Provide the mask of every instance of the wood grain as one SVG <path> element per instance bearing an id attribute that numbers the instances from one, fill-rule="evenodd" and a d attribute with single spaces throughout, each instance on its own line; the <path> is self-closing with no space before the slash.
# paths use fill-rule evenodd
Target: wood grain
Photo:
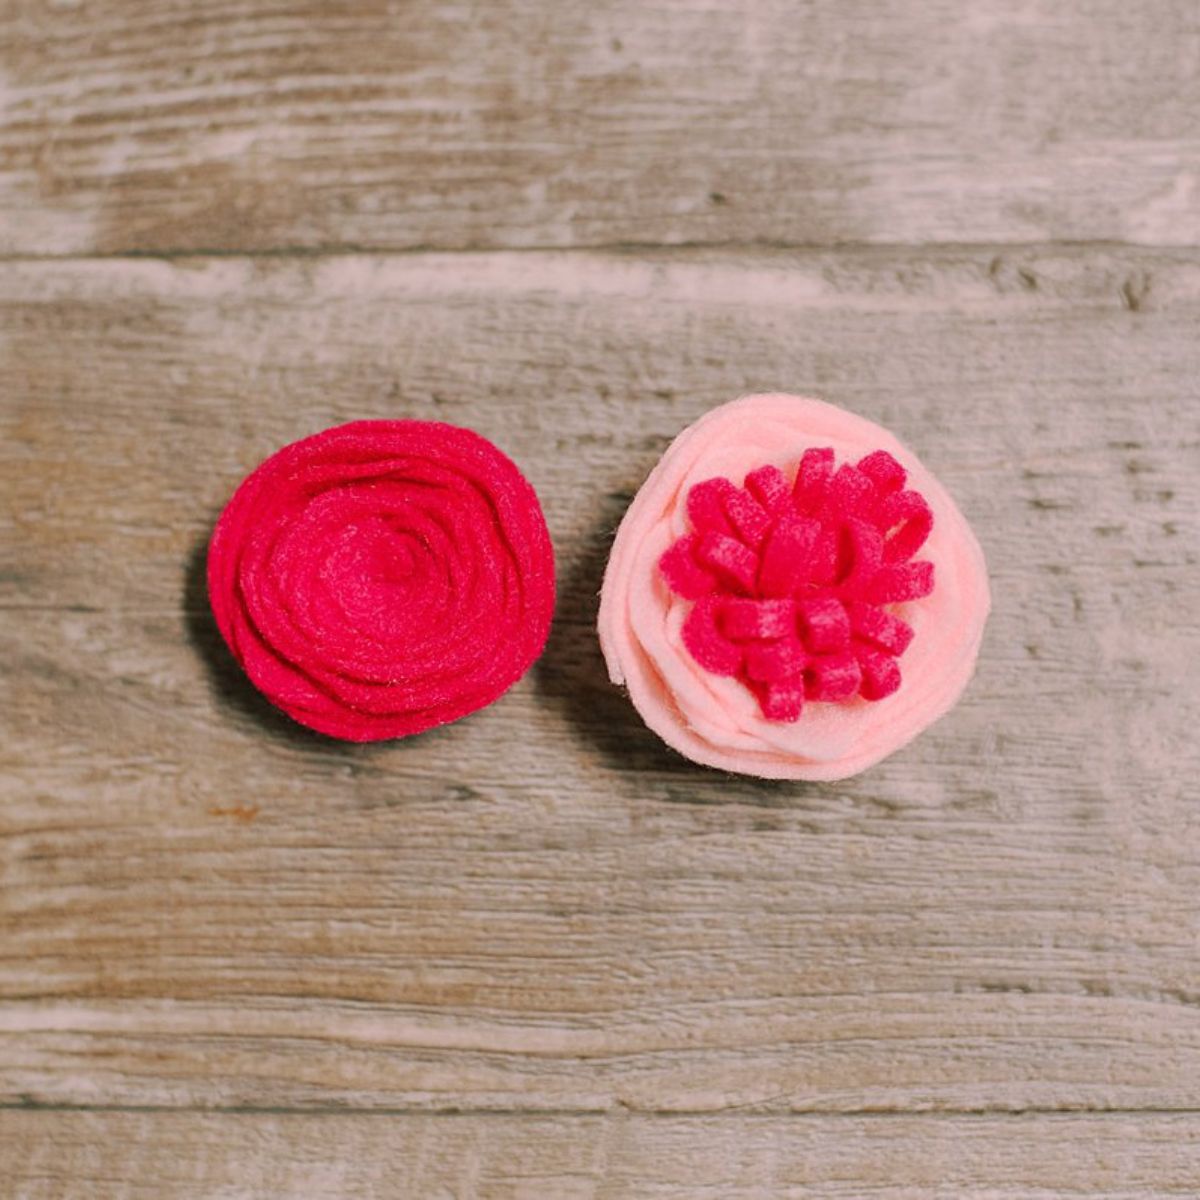
<path id="1" fill-rule="evenodd" d="M 431 1200 L 588 1200 L 717 1196 L 727 1200 L 844 1200 L 869 1196 L 881 1200 L 1056 1200 L 1069 1194 L 1119 1200 L 1194 1197 L 1200 1185 L 1200 1117 L 1193 1115 L 1074 1117 L 699 1118 L 329 1115 L 134 1113 L 49 1113 L 0 1111 L 0 1160 L 17 1163 L 7 1195 L 14 1200 L 87 1200 L 169 1195 L 284 1200 L 379 1200 L 411 1196 Z"/>
<path id="2" fill-rule="evenodd" d="M 208 0 L 7 0 L 0 4 L 0 1195 L 18 1200 L 406 1197 L 434 1200 L 1150 1199 L 1200 1196 L 1200 482 L 1200 12 L 1190 0 L 840 0 L 604 0 Z M 975 681 L 961 705 L 916 743 L 859 778 L 832 786 L 767 784 L 696 769 L 658 744 L 605 678 L 593 631 L 597 588 L 614 524 L 672 434 L 714 403 L 768 388 L 819 394 L 891 426 L 949 486 L 984 541 L 997 601 Z M 514 455 L 540 490 L 559 554 L 560 608 L 545 659 L 505 700 L 470 720 L 402 743 L 352 748 L 309 735 L 262 702 L 226 654 L 206 609 L 202 558 L 213 520 L 242 474 L 282 443 L 353 416 L 432 416 L 475 426 Z"/>
<path id="3" fill-rule="evenodd" d="M 323 0 L 6 0 L 0 17 L 0 253 L 39 254 L 317 249 L 480 248 L 668 243 L 1015 242 L 1105 240 L 1190 246 L 1200 240 L 1200 16 L 1192 0 L 969 0 L 713 3 L 709 0 L 590 0 L 331 4 Z"/>
<path id="4" fill-rule="evenodd" d="M 758 1113 L 964 1112 L 1200 1109 L 1197 650 L 1200 254 L 1190 251 L 998 248 L 787 253 L 509 254 L 4 264 L 0 269 L 0 473 L 4 496 L 0 670 L 6 682 L 0 846 L 0 1095 L 12 1103 Z M 959 709 L 914 745 L 858 779 L 831 786 L 766 784 L 696 769 L 660 746 L 604 678 L 591 627 L 607 540 L 630 495 L 672 434 L 713 403 L 767 386 L 815 392 L 883 421 L 911 443 L 958 497 L 988 552 L 997 600 L 977 679 Z M 243 472 L 282 442 L 344 418 L 431 414 L 472 424 L 513 453 L 540 489 L 558 547 L 563 599 L 546 660 L 504 702 L 468 721 L 404 743 L 350 748 L 307 735 L 261 703 L 226 658 L 205 611 L 200 564 L 211 521 Z M 1181 1150 L 1159 1147 L 1155 1121 L 1089 1125 L 1089 1137 L 1148 1138 L 1146 1191 L 1174 1186 Z M 981 1137 L 979 1189 L 1016 1129 L 998 1118 Z M 61 1120 L 94 1140 L 109 1119 L 139 1135 L 137 1116 Z M 693 1194 L 686 1172 L 661 1194 Z"/>

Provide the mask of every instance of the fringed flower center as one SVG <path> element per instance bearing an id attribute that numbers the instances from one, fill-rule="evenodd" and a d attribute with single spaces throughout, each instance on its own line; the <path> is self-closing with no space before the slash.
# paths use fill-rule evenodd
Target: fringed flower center
<path id="1" fill-rule="evenodd" d="M 661 558 L 659 568 L 674 593 L 694 602 L 681 630 L 684 644 L 696 663 L 715 674 L 736 677 L 756 694 L 765 718 L 783 723 L 799 720 L 805 701 L 844 703 L 859 697 L 874 702 L 894 693 L 902 684 L 898 660 L 912 640 L 914 630 L 889 607 L 930 595 L 934 585 L 933 562 L 913 559 L 932 531 L 933 513 L 920 492 L 905 488 L 906 472 L 893 456 L 882 449 L 835 469 L 832 448 L 810 448 L 802 455 L 792 484 L 780 469 L 767 464 L 747 474 L 741 487 L 722 477 L 693 485 L 685 502 L 693 531 L 678 539 Z"/>

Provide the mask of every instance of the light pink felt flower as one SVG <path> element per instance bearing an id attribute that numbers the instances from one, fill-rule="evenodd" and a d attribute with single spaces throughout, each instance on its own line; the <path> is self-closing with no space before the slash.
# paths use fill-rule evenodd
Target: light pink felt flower
<path id="1" fill-rule="evenodd" d="M 895 437 L 872 422 L 817 400 L 779 394 L 749 396 L 712 410 L 676 438 L 635 497 L 618 531 L 605 575 L 598 623 L 601 644 L 613 682 L 625 685 L 647 725 L 681 753 L 702 764 L 760 777 L 832 780 L 859 773 L 909 741 L 954 705 L 972 674 L 990 604 L 985 558 L 969 526 L 943 487 Z"/>

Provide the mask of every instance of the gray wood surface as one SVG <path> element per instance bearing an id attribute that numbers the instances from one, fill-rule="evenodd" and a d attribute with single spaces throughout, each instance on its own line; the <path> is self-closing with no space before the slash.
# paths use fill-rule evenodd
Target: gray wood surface
<path id="1" fill-rule="evenodd" d="M 0 0 L 0 1192 L 17 1197 L 686 1198 L 1200 1196 L 1200 481 L 1199 17 L 1184 2 L 743 4 L 349 3 Z M 948 484 L 985 545 L 996 600 L 976 679 L 956 710 L 908 748 L 855 780 L 826 785 L 764 783 L 695 768 L 660 745 L 606 679 L 591 625 L 608 543 L 627 502 L 673 434 L 709 407 L 756 389 L 814 393 L 888 425 Z M 206 609 L 202 556 L 215 517 L 244 473 L 281 444 L 340 420 L 430 416 L 471 425 L 510 451 L 539 489 L 558 552 L 560 607 L 545 658 L 509 696 L 467 721 L 405 742 L 353 748 L 306 734 L 259 699 L 225 652 Z"/>
<path id="2" fill-rule="evenodd" d="M 16 787 L 4 810 L 9 876 L 1 1080 L 10 1098 L 57 1103 L 347 1104 L 443 1108 L 797 1110 L 1194 1107 L 1200 1104 L 1200 1026 L 1196 972 L 1196 607 L 1197 408 L 1189 389 L 1199 366 L 1200 265 L 1189 252 L 1034 253 L 906 253 L 571 255 L 7 265 L 0 274 L 9 495 L 4 675 L 13 682 L 8 749 Z M 997 600 L 978 679 L 956 712 L 902 754 L 844 786 L 762 784 L 692 767 L 658 744 L 604 678 L 591 627 L 607 538 L 629 495 L 673 431 L 734 389 L 736 377 L 823 391 L 898 429 L 945 479 L 975 523 L 989 555 Z M 467 419 L 514 453 L 540 489 L 558 545 L 564 596 L 546 659 L 503 704 L 413 742 L 352 749 L 307 736 L 257 699 L 220 648 L 205 610 L 199 564 L 213 517 L 242 473 L 278 443 L 355 414 Z M 1151 282 L 1137 312 L 1123 296 L 1132 279 Z"/>
<path id="3" fill-rule="evenodd" d="M 1200 1119 L 1193 1115 L 854 1117 L 757 1118 L 736 1114 L 716 1118 L 471 1115 L 415 1116 L 75 1112 L 52 1113 L 0 1112 L 0 1152 L 18 1164 L 13 1178 L 21 1200 L 92 1200 L 97 1196 L 270 1197 L 275 1200 L 393 1200 L 397 1197 L 467 1200 L 594 1200 L 720 1196 L 723 1200 L 928 1200 L 993 1200 L 1015 1196 L 1051 1200 L 1083 1194 L 1108 1200 L 1152 1200 L 1195 1196 L 1196 1143 L 1200 1140 Z M 1089 1187 L 1079 1188 L 1081 1164 L 1085 1162 Z"/>
<path id="4" fill-rule="evenodd" d="M 1200 11 L 1192 0 L 767 0 L 718 3 L 707 0 L 490 0 L 486 3 L 298 0 L 6 0 L 0 7 L 0 250 L 29 253 L 570 246 L 627 243 L 1015 242 L 1105 240 L 1193 246 L 1200 238 Z"/>

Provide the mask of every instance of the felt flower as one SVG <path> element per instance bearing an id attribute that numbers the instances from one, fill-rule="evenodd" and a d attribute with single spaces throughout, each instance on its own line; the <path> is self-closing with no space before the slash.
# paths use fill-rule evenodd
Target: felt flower
<path id="1" fill-rule="evenodd" d="M 972 673 L 990 602 L 983 554 L 967 523 L 941 485 L 893 436 L 871 422 L 819 401 L 784 395 L 749 396 L 712 411 L 677 437 L 636 496 L 617 532 L 602 590 L 598 631 L 612 681 L 624 684 L 647 725 L 695 762 L 772 778 L 839 779 L 864 770 L 911 739 L 956 702 Z"/>
<path id="2" fill-rule="evenodd" d="M 211 607 L 223 637 L 255 686 L 297 722 L 331 736 L 358 742 L 405 736 L 458 719 L 492 702 L 524 674 L 545 646 L 555 598 L 553 550 L 536 493 L 512 462 L 490 442 L 469 430 L 431 421 L 354 421 L 281 448 L 242 482 L 217 523 L 207 557 Z"/>

